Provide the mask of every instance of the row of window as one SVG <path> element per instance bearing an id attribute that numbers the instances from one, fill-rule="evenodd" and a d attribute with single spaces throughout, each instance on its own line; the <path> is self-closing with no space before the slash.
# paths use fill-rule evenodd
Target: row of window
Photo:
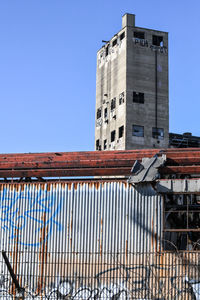
<path id="1" fill-rule="evenodd" d="M 135 92 L 134 90 L 133 95 L 133 102 L 136 103 L 144 103 L 144 93 L 140 92 Z M 116 97 L 114 97 L 111 101 L 110 107 L 112 112 L 116 107 Z M 119 104 L 120 106 L 123 102 L 124 104 L 124 92 L 122 92 L 119 96 Z M 102 110 L 103 109 L 99 108 L 97 110 L 97 119 L 101 118 L 102 114 Z M 104 110 L 104 118 L 107 118 L 108 111 L 106 107 Z"/>
<path id="2" fill-rule="evenodd" d="M 163 47 L 163 36 L 153 35 L 152 36 L 152 45 L 156 46 L 160 46 Z M 145 32 L 140 31 L 136 31 L 135 33 L 134 31 L 134 37 L 138 39 L 143 39 L 141 40 L 145 39 Z"/>
<path id="3" fill-rule="evenodd" d="M 124 134 L 124 126 L 122 126 L 118 128 L 118 138 L 122 138 Z M 114 129 L 111 133 L 110 141 L 113 142 L 116 140 L 116 132 Z M 96 140 L 96 150 L 101 150 L 100 140 L 98 140 L 100 139 Z M 103 150 L 106 150 L 107 148 L 107 139 L 105 139 L 103 143 Z"/>
<path id="4" fill-rule="evenodd" d="M 116 97 L 115 97 L 111 100 L 110 107 L 111 111 L 113 111 L 116 107 Z M 119 104 L 120 106 L 123 102 L 124 104 L 124 92 L 122 92 L 119 96 Z M 102 108 L 98 108 L 97 111 L 97 113 L 96 118 L 98 119 L 102 117 Z M 106 119 L 108 116 L 108 110 L 107 106 L 104 110 L 104 118 Z"/>
<path id="5" fill-rule="evenodd" d="M 109 52 L 110 45 L 108 44 L 106 48 L 105 56 L 108 56 Z M 113 46 L 117 45 L 118 37 L 115 38 L 117 39 L 114 39 L 112 43 L 112 47 L 115 47 Z M 125 32 L 124 32 L 120 34 L 119 38 L 120 42 L 123 38 L 124 40 L 125 34 Z"/>
<path id="6" fill-rule="evenodd" d="M 152 45 L 156 46 L 160 46 L 163 47 L 163 36 L 153 35 L 152 36 Z M 141 39 L 139 40 L 144 40 L 145 38 L 145 32 L 139 31 L 135 31 L 133 34 L 134 38 Z M 108 56 L 109 52 L 110 45 L 108 44 L 106 48 L 105 56 Z M 113 46 L 117 45 L 118 37 L 115 38 L 117 39 L 114 39 L 112 43 L 112 47 L 115 47 Z M 125 36 L 125 32 L 124 32 L 119 36 L 119 40 L 121 41 Z"/>
<path id="7" fill-rule="evenodd" d="M 144 126 L 136 125 L 132 125 L 132 136 L 143 137 L 144 137 Z M 159 128 L 153 127 L 152 130 L 152 137 L 156 139 L 164 139 L 164 130 L 163 128 Z M 122 138 L 124 134 L 124 126 L 122 126 L 118 128 L 118 138 Z M 116 140 L 116 130 L 114 130 L 111 132 L 110 141 L 113 142 Z M 100 139 L 96 140 L 96 150 L 101 150 Z M 107 148 L 107 139 L 105 139 L 103 145 L 103 150 L 106 150 Z"/>
<path id="8" fill-rule="evenodd" d="M 115 39 L 114 39 L 112 43 L 112 47 L 114 47 L 117 43 L 118 38 L 117 38 Z M 122 32 L 124 33 L 120 34 L 119 38 L 121 42 L 121 40 L 125 37 L 125 32 Z"/>
<path id="9" fill-rule="evenodd" d="M 136 125 L 132 125 L 132 135 L 135 136 L 140 137 L 144 137 L 144 126 Z M 164 139 L 164 129 L 162 128 L 153 127 L 152 130 L 152 137 L 158 139 Z"/>

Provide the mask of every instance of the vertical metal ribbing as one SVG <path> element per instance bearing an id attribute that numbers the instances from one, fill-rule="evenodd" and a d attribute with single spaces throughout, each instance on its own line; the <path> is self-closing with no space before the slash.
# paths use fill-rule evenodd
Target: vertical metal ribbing
<path id="1" fill-rule="evenodd" d="M 141 279 L 146 280 L 147 273 L 146 269 L 152 261 L 161 264 L 161 260 L 155 257 L 158 248 L 162 225 L 162 199 L 149 187 L 140 190 L 122 182 L 93 182 L 86 183 L 81 183 L 23 184 L 16 186 L 9 184 L 0 187 L 1 248 L 11 252 L 11 264 L 13 261 L 14 253 L 17 248 L 18 255 L 14 260 L 17 265 L 17 274 L 21 280 L 22 284 L 28 285 L 32 294 L 47 294 L 61 287 L 63 280 L 66 287 L 65 293 L 71 293 L 73 298 L 77 293 L 81 293 L 80 288 L 85 288 L 88 294 L 91 288 L 96 289 L 105 297 L 115 283 L 115 289 L 126 289 L 134 295 L 142 298 L 146 294 L 141 290 Z M 18 242 L 10 237 L 10 229 L 2 229 L 4 225 L 9 226 L 19 223 L 21 217 L 26 221 L 26 225 L 19 229 Z M 9 214 L 2 209 L 2 203 L 8 200 L 12 205 L 8 208 Z M 14 216 L 16 205 L 14 201 L 18 201 L 19 219 Z M 154 279 L 151 275 L 148 282 L 150 286 L 154 284 Z M 10 222 L 2 221 L 5 219 L 2 214 L 6 214 Z M 153 292 L 149 289 L 146 295 L 151 296 Z M 9 276 L 4 265 L 5 276 Z M 138 290 L 132 293 L 130 290 Z M 12 221 L 9 217 L 13 216 Z M 127 279 L 127 271 L 129 275 Z"/>

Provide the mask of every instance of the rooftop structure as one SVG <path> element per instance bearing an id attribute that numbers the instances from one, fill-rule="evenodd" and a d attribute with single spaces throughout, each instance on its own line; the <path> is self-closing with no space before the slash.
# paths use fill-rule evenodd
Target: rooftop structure
<path id="1" fill-rule="evenodd" d="M 169 145 L 170 147 L 179 148 L 189 148 L 200 147 L 200 137 L 196 136 L 193 136 L 192 133 L 188 132 L 181 134 L 173 133 L 169 133 Z"/>
<path id="2" fill-rule="evenodd" d="M 169 143 L 169 138 L 168 134 L 169 130 L 168 95 L 168 33 L 162 31 L 143 28 L 135 26 L 135 15 L 131 14 L 125 14 L 122 18 L 122 29 L 108 41 L 104 41 L 105 45 L 97 52 L 96 100 L 95 148 L 95 150 L 118 150 L 148 148 L 167 148 Z"/>

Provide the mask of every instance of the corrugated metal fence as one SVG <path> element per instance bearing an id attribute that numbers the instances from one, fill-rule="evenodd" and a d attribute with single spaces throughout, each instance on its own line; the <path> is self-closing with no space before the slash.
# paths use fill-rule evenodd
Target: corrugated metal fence
<path id="1" fill-rule="evenodd" d="M 91 182 L 80 183 L 54 183 L 0 184 L 0 213 L 1 249 L 6 252 L 14 272 L 17 276 L 20 286 L 25 289 L 24 299 L 133 299 L 193 299 L 193 293 L 190 286 L 187 282 L 188 266 L 187 260 L 195 260 L 195 266 L 191 269 L 197 278 L 197 254 L 189 253 L 184 258 L 176 253 L 162 253 L 161 249 L 163 201 L 161 196 L 156 194 L 150 186 L 139 191 L 124 182 Z M 0 256 L 0 298 L 5 299 L 16 298 L 19 293 L 14 285 L 2 256 Z"/>

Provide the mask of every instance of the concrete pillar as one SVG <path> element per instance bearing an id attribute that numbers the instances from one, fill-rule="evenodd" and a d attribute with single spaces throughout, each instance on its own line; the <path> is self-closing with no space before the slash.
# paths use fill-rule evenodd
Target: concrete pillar
<path id="1" fill-rule="evenodd" d="M 127 26 L 135 27 L 135 15 L 133 14 L 125 14 L 122 18 L 122 28 L 126 27 Z"/>

